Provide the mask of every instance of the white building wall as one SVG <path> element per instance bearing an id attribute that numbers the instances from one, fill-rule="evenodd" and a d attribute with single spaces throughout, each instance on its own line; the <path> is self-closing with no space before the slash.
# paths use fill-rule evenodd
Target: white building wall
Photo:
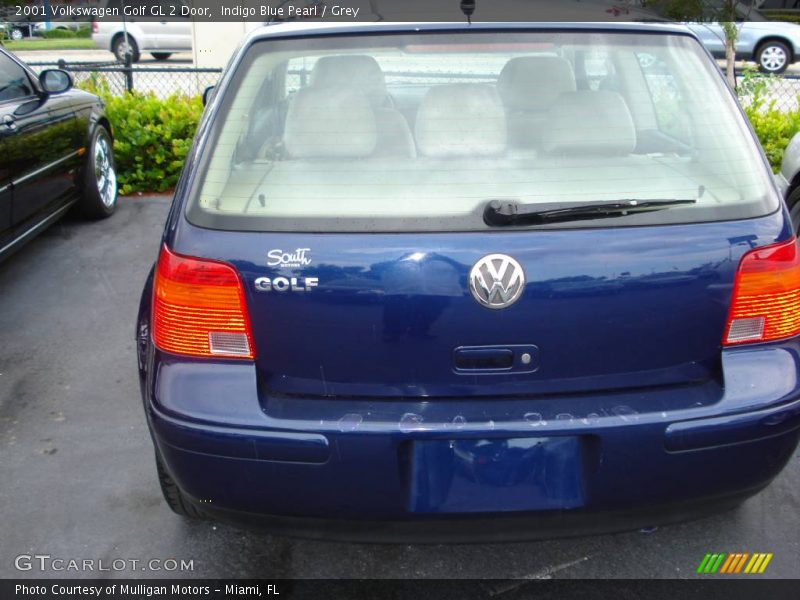
<path id="1" fill-rule="evenodd" d="M 253 29 L 262 25 L 257 22 L 192 22 L 193 54 L 195 65 L 202 68 L 220 68 L 225 67 L 231 55 L 245 35 Z"/>

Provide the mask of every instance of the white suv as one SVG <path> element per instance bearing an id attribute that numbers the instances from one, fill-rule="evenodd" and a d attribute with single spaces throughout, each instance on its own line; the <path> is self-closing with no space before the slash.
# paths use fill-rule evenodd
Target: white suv
<path id="1" fill-rule="evenodd" d="M 179 18 L 175 20 L 177 16 L 182 14 L 181 8 L 184 4 L 179 0 L 144 0 L 140 5 L 162 7 L 162 14 L 173 15 L 168 21 L 144 20 L 131 17 L 123 21 L 95 21 L 92 25 L 92 37 L 97 47 L 107 49 L 112 52 L 119 61 L 124 62 L 126 54 L 130 54 L 132 62 L 137 62 L 143 52 L 150 53 L 156 60 L 167 60 L 173 52 L 190 51 L 192 47 L 192 39 L 191 24 L 189 18 Z M 122 0 L 108 0 L 103 4 L 109 8 L 117 6 L 122 13 Z"/>

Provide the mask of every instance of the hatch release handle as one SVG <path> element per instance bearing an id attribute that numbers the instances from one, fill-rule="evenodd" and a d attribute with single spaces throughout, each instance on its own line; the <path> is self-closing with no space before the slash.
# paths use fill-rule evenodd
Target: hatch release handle
<path id="1" fill-rule="evenodd" d="M 454 370 L 458 373 L 465 374 L 487 373 L 532 372 L 537 370 L 539 365 L 539 348 L 532 345 L 508 345 L 506 346 L 463 346 L 455 349 L 453 355 Z"/>

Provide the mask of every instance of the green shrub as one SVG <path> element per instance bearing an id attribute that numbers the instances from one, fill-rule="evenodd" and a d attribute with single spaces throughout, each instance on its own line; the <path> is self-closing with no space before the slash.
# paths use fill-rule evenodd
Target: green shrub
<path id="1" fill-rule="evenodd" d="M 759 11 L 769 20 L 791 22 L 796 23 L 800 23 L 800 14 L 796 11 L 766 10 Z"/>
<path id="2" fill-rule="evenodd" d="M 106 103 L 106 114 L 113 128 L 115 158 L 117 166 L 120 193 L 164 191 L 175 186 L 184 163 L 203 109 L 201 98 L 175 94 L 161 100 L 151 93 L 146 94 L 134 92 L 117 96 L 92 81 L 82 86 L 95 93 L 99 93 Z"/>
<path id="3" fill-rule="evenodd" d="M 47 30 L 43 30 L 39 32 L 42 37 L 46 39 L 56 39 L 73 38 L 77 37 L 76 33 L 73 30 L 58 28 Z"/>
<path id="4" fill-rule="evenodd" d="M 52 29 L 39 32 L 43 38 L 48 39 L 91 38 L 91 26 L 87 25 L 82 25 L 76 30 L 62 28 L 58 28 L 58 24 L 52 24 Z"/>
<path id="5" fill-rule="evenodd" d="M 763 147 L 772 167 L 776 171 L 780 169 L 786 147 L 793 136 L 800 131 L 800 108 L 788 111 L 782 111 L 777 108 L 775 99 L 768 100 L 768 87 L 775 77 L 762 75 L 753 70 L 747 70 L 739 86 L 738 93 L 746 114 L 752 125 Z"/>

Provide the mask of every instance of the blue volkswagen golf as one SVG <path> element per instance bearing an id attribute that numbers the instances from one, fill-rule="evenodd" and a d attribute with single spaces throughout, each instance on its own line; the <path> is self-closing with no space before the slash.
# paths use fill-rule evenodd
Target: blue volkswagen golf
<path id="1" fill-rule="evenodd" d="M 791 459 L 800 431 L 800 255 L 792 223 L 758 143 L 714 62 L 691 32 L 678 26 L 622 24 L 440 24 L 270 25 L 248 35 L 211 97 L 178 187 L 155 265 L 143 291 L 137 333 L 142 394 L 165 500 L 180 515 L 253 523 L 278 532 L 362 540 L 458 541 L 532 538 L 568 532 L 608 531 L 680 520 L 735 506 L 767 485 Z"/>

